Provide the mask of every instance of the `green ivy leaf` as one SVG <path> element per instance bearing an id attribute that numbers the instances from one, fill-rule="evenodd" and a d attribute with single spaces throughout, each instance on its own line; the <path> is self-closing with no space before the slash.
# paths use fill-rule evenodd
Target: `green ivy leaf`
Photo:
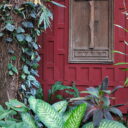
<path id="1" fill-rule="evenodd" d="M 7 73 L 11 76 L 13 76 L 15 74 L 11 71 L 10 71 Z"/>
<path id="2" fill-rule="evenodd" d="M 16 56 L 12 56 L 11 59 L 12 60 L 14 61 L 18 58 Z"/>
<path id="3" fill-rule="evenodd" d="M 24 81 L 26 77 L 26 75 L 24 74 L 22 74 L 21 77 Z"/>
<path id="4" fill-rule="evenodd" d="M 24 84 L 23 85 L 22 83 L 21 88 L 26 91 L 26 88 Z"/>
<path id="5" fill-rule="evenodd" d="M 22 22 L 22 25 L 26 28 L 33 28 L 34 26 L 32 22 Z"/>
<path id="6" fill-rule="evenodd" d="M 9 23 L 5 26 L 6 30 L 7 30 L 11 32 L 13 32 L 15 28 L 15 26 Z"/>
<path id="7" fill-rule="evenodd" d="M 35 81 L 36 79 L 34 76 L 30 75 L 28 75 L 27 79 L 31 81 Z"/>
<path id="8" fill-rule="evenodd" d="M 28 42 L 32 42 L 32 37 L 30 35 L 26 35 L 25 40 Z"/>
<path id="9" fill-rule="evenodd" d="M 5 33 L 0 32 L 0 36 L 1 38 L 4 34 Z"/>
<path id="10" fill-rule="evenodd" d="M 24 41 L 25 37 L 23 34 L 17 34 L 16 37 L 19 42 L 20 42 Z"/>
<path id="11" fill-rule="evenodd" d="M 25 65 L 23 67 L 23 72 L 26 74 L 30 74 L 30 70 L 29 72 L 28 67 L 29 66 Z"/>
<path id="12" fill-rule="evenodd" d="M 16 29 L 17 33 L 24 33 L 26 31 L 21 27 L 19 27 Z"/>
<path id="13" fill-rule="evenodd" d="M 11 63 L 8 63 L 8 70 L 11 70 L 13 66 Z"/>
<path id="14" fill-rule="evenodd" d="M 16 67 L 14 66 L 13 65 L 12 70 L 13 72 L 17 74 L 18 74 L 18 71 Z"/>

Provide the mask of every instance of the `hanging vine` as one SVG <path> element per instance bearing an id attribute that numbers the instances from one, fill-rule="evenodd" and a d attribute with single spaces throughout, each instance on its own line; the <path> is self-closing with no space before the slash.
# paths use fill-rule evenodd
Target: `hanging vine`
<path id="1" fill-rule="evenodd" d="M 25 103 L 27 103 L 27 98 L 31 95 L 36 96 L 39 91 L 40 93 L 40 84 L 38 80 L 35 78 L 39 76 L 38 73 L 37 69 L 39 65 L 38 62 L 40 61 L 40 57 L 38 53 L 38 51 L 40 47 L 38 43 L 37 42 L 38 36 L 48 27 L 50 27 L 50 22 L 53 18 L 51 11 L 43 4 L 47 2 L 41 3 L 42 2 L 36 0 L 35 2 L 23 2 L 19 4 L 13 4 L 8 1 L 3 1 L 5 2 L 0 3 L 0 39 L 2 43 L 2 45 L 5 45 L 7 51 L 5 52 L 8 54 L 7 65 L 8 72 L 3 72 L 6 74 L 12 79 L 15 78 L 12 76 L 18 76 L 19 81 L 18 82 L 18 86 L 20 93 L 20 98 L 24 100 Z M 2 55 L 6 58 L 4 54 Z M 16 48 L 16 50 L 13 49 Z"/>

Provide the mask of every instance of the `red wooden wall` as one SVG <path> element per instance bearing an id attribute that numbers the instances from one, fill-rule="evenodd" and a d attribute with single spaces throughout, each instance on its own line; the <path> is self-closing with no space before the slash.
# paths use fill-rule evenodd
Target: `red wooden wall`
<path id="1" fill-rule="evenodd" d="M 112 88 L 117 85 L 123 85 L 125 79 L 128 74 L 127 72 L 123 72 L 122 69 L 126 66 L 115 66 L 111 64 L 106 65 L 104 64 L 72 64 L 68 63 L 68 57 L 69 35 L 69 0 L 55 0 L 58 2 L 65 5 L 66 7 L 67 8 L 55 7 L 57 6 L 52 6 L 52 10 L 54 14 L 54 18 L 52 26 L 46 33 L 39 38 L 40 43 L 42 46 L 42 50 L 41 48 L 40 52 L 42 59 L 40 63 L 41 65 L 39 70 L 40 76 L 40 80 L 43 86 L 44 90 L 44 94 L 47 95 L 47 92 L 51 85 L 56 81 L 63 81 L 65 85 L 70 85 L 72 81 L 76 81 L 75 82 L 77 86 L 80 90 L 84 90 L 87 87 L 92 86 L 99 85 L 105 76 L 108 76 L 110 81 L 110 87 Z M 122 30 L 118 28 L 114 27 L 114 49 L 124 52 L 128 51 L 128 47 L 127 47 L 123 44 L 123 40 L 128 40 L 128 33 L 126 33 Z M 126 17 L 122 14 L 123 8 L 123 0 L 114 0 L 114 23 L 128 28 L 128 23 L 126 23 L 125 18 Z M 128 102 L 128 88 L 125 88 L 120 90 L 115 94 L 116 98 L 114 102 L 115 104 L 120 103 L 124 103 Z M 115 62 L 119 62 L 128 61 L 128 58 L 122 55 L 116 54 L 114 55 Z M 126 111 L 128 107 L 126 109 L 126 107 L 122 109 Z"/>

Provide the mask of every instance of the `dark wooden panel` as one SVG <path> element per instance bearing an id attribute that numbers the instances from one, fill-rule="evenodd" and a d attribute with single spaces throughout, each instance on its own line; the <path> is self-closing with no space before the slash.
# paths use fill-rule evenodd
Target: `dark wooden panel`
<path id="1" fill-rule="evenodd" d="M 74 63 L 103 63 L 112 62 L 113 60 L 112 54 L 113 40 L 112 28 L 113 22 L 113 0 L 109 0 L 99 1 L 101 0 L 93 1 L 78 1 L 72 0 L 70 3 L 70 40 L 69 45 L 70 43 L 69 52 L 69 62 Z"/>

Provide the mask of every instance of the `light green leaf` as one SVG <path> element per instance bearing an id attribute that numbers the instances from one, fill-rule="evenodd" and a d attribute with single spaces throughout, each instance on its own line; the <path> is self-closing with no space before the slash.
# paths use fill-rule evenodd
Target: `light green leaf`
<path id="1" fill-rule="evenodd" d="M 65 121 L 64 128 L 79 128 L 83 117 L 85 115 L 86 107 L 87 109 L 87 104 L 82 104 L 80 105 L 72 111 L 72 113 L 66 122 Z"/>
<path id="2" fill-rule="evenodd" d="M 37 128 L 37 127 L 34 120 L 30 114 L 28 113 L 22 113 L 21 116 L 23 121 L 31 128 Z"/>
<path id="3" fill-rule="evenodd" d="M 38 100 L 36 106 L 36 113 L 38 116 L 40 120 L 43 124 L 49 128 L 63 128 L 64 121 L 63 120 L 62 116 L 60 116 L 60 114 L 49 104 L 48 103 L 41 100 Z"/>
<path id="4" fill-rule="evenodd" d="M 7 30 L 11 32 L 13 32 L 15 28 L 15 26 L 9 23 L 5 26 L 6 30 Z"/>
<path id="5" fill-rule="evenodd" d="M 68 103 L 67 101 L 60 101 L 56 103 L 55 103 L 52 105 L 56 111 L 60 113 L 61 114 L 63 114 L 65 111 L 67 107 Z"/>
<path id="6" fill-rule="evenodd" d="M 127 55 L 125 53 L 118 51 L 114 50 L 113 53 L 118 53 L 123 55 Z"/>
<path id="7" fill-rule="evenodd" d="M 127 65 L 128 63 L 124 62 L 120 62 L 115 64 L 113 65 Z"/>
<path id="8" fill-rule="evenodd" d="M 51 1 L 51 3 L 57 6 L 62 7 L 66 7 L 66 6 L 61 4 L 54 1 Z"/>

